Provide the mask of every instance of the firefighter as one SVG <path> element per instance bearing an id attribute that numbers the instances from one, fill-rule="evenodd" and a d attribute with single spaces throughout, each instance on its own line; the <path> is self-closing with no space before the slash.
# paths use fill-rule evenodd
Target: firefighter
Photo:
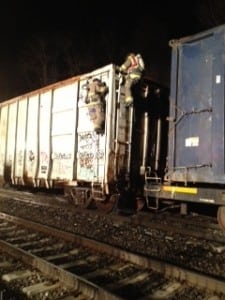
<path id="1" fill-rule="evenodd" d="M 108 91 L 108 87 L 106 85 L 104 81 L 103 83 L 100 79 L 96 78 L 89 82 L 88 81 L 87 88 L 87 94 L 86 101 L 85 99 L 86 104 L 93 102 L 103 102 Z"/>
<path id="2" fill-rule="evenodd" d="M 128 106 L 132 105 L 133 101 L 132 89 L 135 84 L 141 79 L 142 74 L 144 70 L 144 63 L 142 58 L 140 54 L 137 54 L 131 53 L 127 55 L 126 59 L 123 64 L 119 67 L 119 71 L 123 74 L 125 75 L 125 105 Z"/>
<path id="3" fill-rule="evenodd" d="M 94 78 L 91 82 L 87 82 L 87 86 L 86 87 L 87 91 L 87 95 L 85 101 L 87 105 L 89 117 L 91 122 L 92 122 L 94 130 L 97 133 L 103 133 L 104 129 L 105 117 L 105 99 L 106 95 L 108 92 L 108 88 L 105 82 L 103 82 L 99 79 L 98 78 Z"/>

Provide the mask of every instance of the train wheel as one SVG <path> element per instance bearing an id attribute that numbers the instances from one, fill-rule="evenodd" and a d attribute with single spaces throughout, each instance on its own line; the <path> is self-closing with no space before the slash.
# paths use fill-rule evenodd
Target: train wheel
<path id="1" fill-rule="evenodd" d="M 79 208 L 88 208 L 92 207 L 92 205 L 94 201 L 90 193 L 86 194 L 86 193 L 79 197 L 74 190 L 71 190 L 70 193 L 71 200 L 72 204 Z"/>
<path id="2" fill-rule="evenodd" d="M 91 195 L 90 197 L 86 199 L 85 203 L 83 204 L 82 208 L 90 208 L 88 209 L 93 208 L 94 204 L 94 200 Z"/>
<path id="3" fill-rule="evenodd" d="M 145 204 L 145 200 L 141 198 L 137 197 L 139 198 L 136 198 L 136 210 L 139 211 L 140 211 L 144 208 Z"/>
<path id="4" fill-rule="evenodd" d="M 109 213 L 113 211 L 117 206 L 119 196 L 118 194 L 114 194 L 109 197 L 105 199 L 107 200 L 101 201 L 95 201 L 95 206 L 96 204 L 97 209 L 104 213 Z"/>
<path id="5" fill-rule="evenodd" d="M 217 220 L 220 227 L 224 230 L 225 230 L 225 206 L 221 206 L 218 208 L 217 215 Z"/>

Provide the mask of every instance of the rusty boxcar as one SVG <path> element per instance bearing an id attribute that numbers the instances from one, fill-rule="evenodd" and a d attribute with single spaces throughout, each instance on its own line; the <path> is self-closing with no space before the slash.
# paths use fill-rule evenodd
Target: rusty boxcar
<path id="1" fill-rule="evenodd" d="M 143 185 L 144 174 L 148 165 L 158 163 L 160 156 L 160 140 L 156 143 L 155 136 L 161 137 L 161 112 L 159 108 L 162 101 L 161 87 L 148 79 L 142 80 L 134 92 L 135 96 L 135 105 L 128 108 L 124 105 L 124 86 L 121 82 L 122 78 L 116 71 L 115 65 L 110 64 L 86 74 L 70 78 L 0 103 L 0 138 L 1 142 L 0 155 L 0 179 L 3 184 L 39 188 L 63 188 L 67 196 L 72 197 L 74 204 L 86 207 L 94 200 L 98 206 L 111 210 L 117 199 L 119 186 L 124 188 L 139 184 Z M 107 86 L 107 92 L 101 102 L 95 102 L 87 103 L 87 83 L 97 79 Z M 150 139 L 153 147 L 149 146 Z"/>

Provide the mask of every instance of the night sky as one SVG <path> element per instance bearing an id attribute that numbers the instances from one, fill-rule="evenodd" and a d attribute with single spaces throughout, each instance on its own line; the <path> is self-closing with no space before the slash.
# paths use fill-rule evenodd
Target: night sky
<path id="1" fill-rule="evenodd" d="M 147 0 L 129 4 L 121 1 L 107 1 L 103 4 L 98 2 L 72 0 L 68 1 L 9 1 L 5 4 L 0 4 L 0 32 L 1 36 L 0 59 L 0 101 L 28 91 L 34 87 L 27 85 L 21 63 L 21 58 L 24 62 L 32 54 L 25 56 L 24 51 L 35 36 L 43 36 L 50 41 L 53 36 L 58 43 L 50 50 L 53 55 L 65 46 L 65 40 L 71 40 L 73 45 L 73 52 L 80 67 L 69 72 L 61 66 L 61 73 L 57 80 L 60 80 L 69 76 L 87 72 L 110 63 L 121 64 L 127 52 L 136 51 L 141 52 L 146 62 L 147 72 L 158 81 L 168 85 L 169 81 L 170 55 L 169 40 L 193 34 L 212 27 L 210 22 L 204 22 L 205 13 L 200 4 L 213 0 L 182 1 L 178 4 L 174 1 L 163 1 L 159 0 L 155 3 Z M 38 88 L 42 86 L 40 82 L 33 80 L 34 86 Z M 62 66 L 64 61 L 61 56 Z M 60 66 L 59 60 L 56 67 Z M 221 19 L 217 22 L 221 23 Z"/>

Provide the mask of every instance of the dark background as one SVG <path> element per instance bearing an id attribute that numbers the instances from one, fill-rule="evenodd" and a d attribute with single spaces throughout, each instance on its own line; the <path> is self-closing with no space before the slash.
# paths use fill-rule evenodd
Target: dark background
<path id="1" fill-rule="evenodd" d="M 99 2 L 89 1 L 44 1 L 10 1 L 0 4 L 0 34 L 1 38 L 0 57 L 0 101 L 16 96 L 72 76 L 85 73 L 110 63 L 121 64 L 127 53 L 139 51 L 145 59 L 147 76 L 164 85 L 169 87 L 170 67 L 170 48 L 168 44 L 169 40 L 194 34 L 225 23 L 225 0 L 214 0 L 178 1 L 140 1 L 134 2 L 112 1 Z"/>

